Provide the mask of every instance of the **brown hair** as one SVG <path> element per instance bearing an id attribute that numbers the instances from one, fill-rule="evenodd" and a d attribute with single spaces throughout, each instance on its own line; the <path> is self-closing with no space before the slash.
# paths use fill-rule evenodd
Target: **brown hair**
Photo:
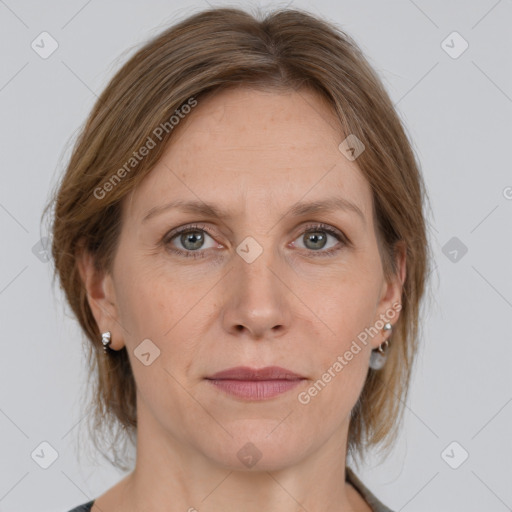
<path id="1" fill-rule="evenodd" d="M 173 133 L 173 129 L 163 130 L 156 146 L 137 162 L 132 161 L 134 153 L 155 138 L 155 127 L 168 126 L 170 118 L 192 99 L 199 102 L 210 92 L 233 86 L 288 90 L 309 87 L 327 100 L 341 121 L 345 136 L 352 133 L 367 147 L 356 161 L 373 190 L 374 215 L 386 278 L 397 272 L 394 256 L 399 240 L 406 246 L 407 274 L 403 287 L 402 310 L 394 329 L 386 365 L 379 371 L 370 369 L 358 402 L 352 411 L 346 454 L 362 456 L 366 448 L 383 444 L 387 448 L 394 442 L 402 417 L 419 336 L 418 318 L 430 259 L 424 214 L 425 187 L 409 141 L 391 101 L 380 80 L 352 38 L 330 23 L 301 10 L 279 9 L 259 19 L 239 8 L 215 8 L 191 15 L 149 41 L 116 73 L 97 101 L 75 144 L 66 172 L 45 212 L 53 205 L 52 254 L 61 287 L 88 340 L 90 374 L 93 378 L 91 438 L 100 451 L 105 451 L 101 439 L 110 434 L 114 458 L 109 460 L 119 468 L 126 468 L 119 446 L 124 431 L 133 441 L 137 426 L 135 383 L 126 348 L 105 356 L 100 341 L 101 336 L 87 300 L 86 292 L 77 267 L 77 258 L 82 250 L 90 251 L 97 269 L 111 270 L 120 231 L 121 202 L 152 169 L 160 157 Z"/>

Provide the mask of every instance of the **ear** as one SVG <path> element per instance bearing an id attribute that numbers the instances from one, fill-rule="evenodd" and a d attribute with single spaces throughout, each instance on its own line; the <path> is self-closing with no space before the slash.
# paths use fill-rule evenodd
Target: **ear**
<path id="1" fill-rule="evenodd" d="M 87 250 L 81 250 L 77 258 L 77 264 L 82 281 L 86 290 L 88 303 L 98 326 L 100 332 L 111 331 L 111 343 L 109 347 L 114 350 L 120 350 L 124 345 L 124 341 L 123 330 L 120 324 L 114 285 L 111 274 L 97 268 L 95 262 L 93 255 Z"/>
<path id="2" fill-rule="evenodd" d="M 406 278 L 406 245 L 404 241 L 398 241 L 395 247 L 395 259 L 396 273 L 391 276 L 389 280 L 384 280 L 379 301 L 377 305 L 377 316 L 374 323 L 378 321 L 389 322 L 394 326 L 398 321 L 401 309 L 403 285 Z M 374 348 L 377 348 L 383 341 L 390 336 L 383 330 L 381 335 L 375 337 L 375 344 Z"/>

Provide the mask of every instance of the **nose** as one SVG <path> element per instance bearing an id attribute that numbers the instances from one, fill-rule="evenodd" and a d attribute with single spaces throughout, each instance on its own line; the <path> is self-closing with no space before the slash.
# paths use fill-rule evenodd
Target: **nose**
<path id="1" fill-rule="evenodd" d="M 234 267 L 230 272 L 225 287 L 226 293 L 222 318 L 224 330 L 231 335 L 257 340 L 281 337 L 289 330 L 291 315 L 289 302 L 291 293 L 287 285 L 283 269 L 279 265 L 278 258 L 274 258 L 271 250 L 267 249 L 255 260 L 249 263 L 237 255 L 235 256 Z"/>

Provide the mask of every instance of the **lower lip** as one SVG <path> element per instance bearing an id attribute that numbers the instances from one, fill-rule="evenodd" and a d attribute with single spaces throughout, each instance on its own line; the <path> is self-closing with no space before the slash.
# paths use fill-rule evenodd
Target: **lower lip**
<path id="1" fill-rule="evenodd" d="M 214 385 L 228 394 L 247 400 L 262 400 L 269 399 L 286 392 L 294 388 L 305 379 L 287 380 L 282 379 L 278 380 L 252 381 L 231 380 L 225 379 L 219 380 L 207 379 Z"/>

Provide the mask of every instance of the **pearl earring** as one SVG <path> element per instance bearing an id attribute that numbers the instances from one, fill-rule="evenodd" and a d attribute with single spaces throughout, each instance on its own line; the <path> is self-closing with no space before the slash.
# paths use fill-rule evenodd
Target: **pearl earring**
<path id="1" fill-rule="evenodd" d="M 108 352 L 109 346 L 111 342 L 111 335 L 110 331 L 109 331 L 102 333 L 102 339 L 101 341 L 103 345 L 104 351 L 106 353 Z"/>
<path id="2" fill-rule="evenodd" d="M 386 352 L 389 346 L 389 337 L 384 342 L 380 344 L 378 348 L 372 351 L 369 364 L 369 367 L 374 370 L 378 370 L 382 368 L 386 362 L 387 356 Z M 391 331 L 392 327 L 391 323 L 387 322 L 383 327 L 383 331 Z"/>

